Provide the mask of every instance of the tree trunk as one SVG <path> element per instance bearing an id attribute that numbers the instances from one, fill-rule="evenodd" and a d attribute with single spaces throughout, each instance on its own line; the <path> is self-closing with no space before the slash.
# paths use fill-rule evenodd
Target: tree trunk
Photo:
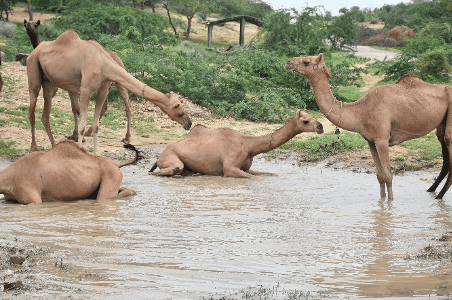
<path id="1" fill-rule="evenodd" d="M 169 22 L 174 31 L 174 32 L 177 37 L 177 31 L 175 27 L 172 22 L 171 15 L 170 17 L 170 12 L 168 8 L 168 4 L 167 2 L 162 5 L 166 8 Z"/>
<path id="2" fill-rule="evenodd" d="M 191 15 L 187 15 L 187 24 L 188 22 L 187 27 L 186 37 L 188 40 L 191 30 L 191 23 L 194 16 L 194 11 Z"/>
<path id="3" fill-rule="evenodd" d="M 27 4 L 29 17 L 29 21 L 33 21 L 33 14 L 31 4 L 31 0 L 27 0 Z"/>

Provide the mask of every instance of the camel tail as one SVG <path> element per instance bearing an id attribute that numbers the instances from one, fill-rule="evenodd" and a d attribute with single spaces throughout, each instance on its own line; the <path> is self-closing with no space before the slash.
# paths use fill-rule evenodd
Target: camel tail
<path id="1" fill-rule="evenodd" d="M 156 161 L 152 167 L 149 172 L 153 172 L 157 167 L 157 163 Z"/>
<path id="2" fill-rule="evenodd" d="M 124 148 L 135 151 L 135 158 L 129 161 L 119 164 L 118 165 L 119 168 L 123 167 L 127 165 L 134 164 L 139 161 L 142 157 L 139 150 L 134 146 L 131 144 L 126 144 L 125 143 Z"/>

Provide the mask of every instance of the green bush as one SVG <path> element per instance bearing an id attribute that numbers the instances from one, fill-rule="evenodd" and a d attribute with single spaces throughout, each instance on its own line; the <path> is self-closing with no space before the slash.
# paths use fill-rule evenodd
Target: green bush
<path id="1" fill-rule="evenodd" d="M 379 73 L 385 74 L 387 80 L 396 80 L 406 73 L 412 73 L 416 74 L 423 79 L 428 81 L 432 80 L 442 82 L 446 82 L 450 81 L 450 76 L 452 56 L 452 47 L 451 43 L 452 39 L 451 31 L 451 26 L 446 23 L 429 23 L 418 33 L 415 38 L 408 39 L 406 46 L 402 48 L 402 54 L 391 61 L 376 64 L 379 69 Z"/>

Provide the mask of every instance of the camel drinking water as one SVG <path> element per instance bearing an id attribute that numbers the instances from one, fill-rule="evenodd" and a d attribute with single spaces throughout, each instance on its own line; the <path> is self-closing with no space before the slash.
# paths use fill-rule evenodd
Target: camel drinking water
<path id="1" fill-rule="evenodd" d="M 39 151 L 31 153 L 21 158 L 6 168 L 0 171 L 0 194 L 4 194 L 5 198 L 9 200 L 15 200 L 22 204 L 38 204 L 44 201 L 65 201 L 92 198 L 99 200 L 128 196 L 134 194 L 132 190 L 120 187 L 123 176 L 119 168 L 136 162 L 139 156 L 137 150 L 128 143 L 126 147 L 135 151 L 135 159 L 118 165 L 108 158 L 101 156 L 92 155 L 72 141 L 66 140 L 47 151 Z"/>
<path id="2" fill-rule="evenodd" d="M 376 168 L 377 178 L 379 182 L 381 198 L 385 198 L 387 189 L 389 199 L 393 199 L 391 168 L 389 158 L 389 147 L 405 141 L 423 136 L 437 128 L 436 134 L 442 146 L 443 164 L 440 174 L 428 191 L 432 193 L 447 174 L 447 180 L 443 188 L 436 198 L 442 198 L 452 183 L 451 156 L 452 128 L 449 116 L 452 112 L 452 87 L 441 85 L 428 84 L 415 75 L 407 74 L 401 77 L 397 83 L 378 87 L 371 90 L 365 96 L 353 103 L 344 103 L 336 99 L 331 92 L 329 81 L 331 74 L 324 62 L 323 55 L 315 56 L 290 58 L 285 67 L 287 71 L 294 71 L 303 75 L 311 84 L 317 104 L 327 119 L 340 128 L 361 134 L 368 143 Z"/>
<path id="3" fill-rule="evenodd" d="M 44 108 L 42 120 L 53 146 L 55 144 L 51 132 L 49 118 L 52 100 L 58 88 L 68 91 L 72 102 L 75 106 L 79 116 L 78 127 L 78 141 L 81 146 L 85 130 L 88 105 L 91 95 L 98 90 L 92 128 L 93 133 L 94 153 L 98 154 L 98 133 L 101 111 L 112 83 L 118 83 L 131 92 L 155 104 L 173 120 L 179 123 L 187 130 L 191 128 L 191 120 L 184 110 L 180 101 L 168 97 L 162 93 L 144 84 L 135 78 L 113 60 L 101 45 L 96 42 L 81 40 L 75 30 L 68 30 L 59 36 L 54 42 L 41 42 L 27 58 L 27 70 L 30 100 L 29 121 L 30 119 L 32 138 L 31 151 L 37 150 L 35 134 L 35 109 L 38 96 L 42 85 L 44 101 Z"/>
<path id="4" fill-rule="evenodd" d="M 165 176 L 171 176 L 179 174 L 185 169 L 202 174 L 223 176 L 228 177 L 250 177 L 260 173 L 250 170 L 252 163 L 253 157 L 259 154 L 268 152 L 282 145 L 298 134 L 304 132 L 312 132 L 323 133 L 323 125 L 311 117 L 308 111 L 304 110 L 299 110 L 295 116 L 289 120 L 287 124 L 270 134 L 256 137 L 243 134 L 235 130 L 227 128 L 210 129 L 202 125 L 198 125 L 193 128 L 184 139 L 175 143 L 168 145 L 162 152 L 150 171 L 152 173 L 158 166 L 160 170 L 154 173 L 154 175 Z"/>

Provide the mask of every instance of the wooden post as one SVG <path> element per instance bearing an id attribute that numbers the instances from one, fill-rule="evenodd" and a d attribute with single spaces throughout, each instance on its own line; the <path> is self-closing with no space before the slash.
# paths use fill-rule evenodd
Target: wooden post
<path id="1" fill-rule="evenodd" d="M 245 41 L 244 43 L 245 37 L 245 23 L 246 25 L 245 17 L 242 17 L 240 20 L 240 28 L 239 45 L 240 47 L 244 47 Z"/>
<path id="2" fill-rule="evenodd" d="M 208 24 L 208 48 L 211 48 L 212 44 L 212 36 L 213 28 L 213 24 Z"/>

